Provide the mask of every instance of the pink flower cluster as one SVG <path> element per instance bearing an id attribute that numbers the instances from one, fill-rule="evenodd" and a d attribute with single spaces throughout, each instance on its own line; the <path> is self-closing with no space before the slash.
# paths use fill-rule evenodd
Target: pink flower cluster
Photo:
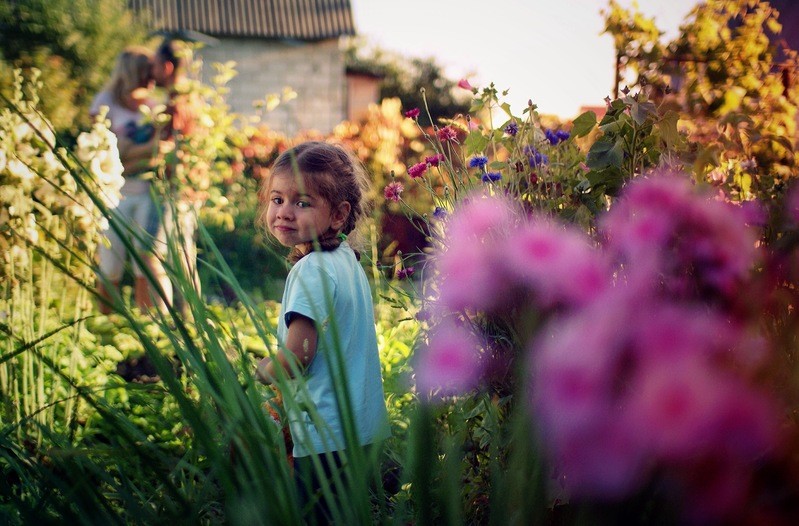
<path id="1" fill-rule="evenodd" d="M 706 309 L 661 301 L 640 295 L 641 291 L 616 289 L 600 302 L 552 324 L 530 345 L 533 418 L 563 482 L 574 497 L 617 499 L 633 494 L 655 474 L 673 483 L 680 493 L 673 495 L 698 519 L 719 518 L 745 499 L 753 465 L 777 445 L 779 414 L 773 399 L 751 385 L 746 374 L 763 356 L 763 344 L 746 333 L 744 327 Z"/>
<path id="2" fill-rule="evenodd" d="M 753 333 L 751 320 L 731 315 L 727 302 L 740 293 L 758 256 L 757 241 L 740 208 L 698 194 L 687 178 L 672 173 L 633 181 L 599 224 L 603 245 L 597 248 L 587 235 L 539 215 L 530 215 L 502 198 L 473 197 L 447 219 L 442 246 L 435 259 L 435 300 L 428 314 L 441 321 L 417 356 L 417 386 L 421 391 L 459 394 L 478 386 L 487 364 L 481 355 L 491 344 L 472 321 L 481 313 L 488 316 L 525 313 L 539 325 L 530 340 L 519 343 L 529 356 L 530 407 L 545 450 L 573 498 L 620 499 L 634 494 L 655 477 L 675 492 L 673 496 L 694 514 L 690 520 L 718 519 L 733 511 L 749 489 L 753 464 L 778 446 L 780 414 L 776 401 L 752 381 L 769 352 L 763 339 Z"/>
<path id="3" fill-rule="evenodd" d="M 664 288 L 665 295 L 687 299 L 732 301 L 759 256 L 755 231 L 746 224 L 751 221 L 744 209 L 722 201 L 697 196 L 689 179 L 675 174 L 665 174 L 628 187 L 625 194 L 600 221 L 600 232 L 605 238 L 607 250 L 632 273 L 631 279 L 660 276 L 659 282 L 649 281 Z"/>

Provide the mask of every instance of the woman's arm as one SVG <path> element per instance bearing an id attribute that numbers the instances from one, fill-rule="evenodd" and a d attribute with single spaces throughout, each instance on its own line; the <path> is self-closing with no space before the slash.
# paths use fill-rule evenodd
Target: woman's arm
<path id="1" fill-rule="evenodd" d="M 277 367 L 282 368 L 289 377 L 293 374 L 290 360 L 302 368 L 309 365 L 316 353 L 318 336 L 313 320 L 303 315 L 294 314 L 288 327 L 285 345 L 286 350 L 279 349 L 273 358 L 267 357 L 262 359 L 257 366 L 256 377 L 260 382 L 267 384 L 273 383 L 277 376 Z"/>
<path id="2" fill-rule="evenodd" d="M 144 143 L 137 143 L 127 137 L 122 136 L 118 138 L 118 147 L 121 161 L 123 165 L 125 173 L 131 173 L 152 167 L 154 165 L 159 153 L 159 141 L 156 136 Z"/>

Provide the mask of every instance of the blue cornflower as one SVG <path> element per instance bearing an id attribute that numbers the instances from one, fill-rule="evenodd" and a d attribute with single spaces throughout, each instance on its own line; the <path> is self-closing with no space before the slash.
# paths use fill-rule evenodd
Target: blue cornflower
<path id="1" fill-rule="evenodd" d="M 518 125 L 515 121 L 511 121 L 504 129 L 504 131 L 507 135 L 514 136 L 518 133 Z"/>
<path id="2" fill-rule="evenodd" d="M 447 213 L 446 209 L 437 206 L 434 211 L 433 213 L 433 217 L 437 219 L 442 220 L 447 217 Z"/>
<path id="3" fill-rule="evenodd" d="M 495 182 L 501 180 L 502 176 L 500 172 L 488 172 L 484 174 L 483 173 L 482 180 L 484 183 Z"/>
<path id="4" fill-rule="evenodd" d="M 532 167 L 539 167 L 548 165 L 549 161 L 548 156 L 542 153 L 532 146 L 526 146 L 524 149 L 524 153 L 527 155 L 529 163 Z"/>
<path id="5" fill-rule="evenodd" d="M 569 139 L 570 137 L 570 133 L 564 130 L 558 130 L 556 133 L 557 137 L 561 140 L 559 141 L 565 141 Z"/>
<path id="6" fill-rule="evenodd" d="M 546 130 L 545 131 L 545 136 L 548 141 L 551 145 L 557 145 L 560 140 L 556 133 L 549 129 L 548 129 Z"/>
<path id="7" fill-rule="evenodd" d="M 482 168 L 488 164 L 488 158 L 484 156 L 473 156 L 469 161 L 469 166 L 472 168 Z"/>

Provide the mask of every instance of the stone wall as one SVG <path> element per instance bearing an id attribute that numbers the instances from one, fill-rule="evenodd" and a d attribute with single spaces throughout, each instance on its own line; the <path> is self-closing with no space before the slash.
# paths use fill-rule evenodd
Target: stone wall
<path id="1" fill-rule="evenodd" d="M 212 63 L 234 61 L 238 75 L 229 82 L 230 93 L 227 100 L 233 112 L 248 115 L 260 115 L 262 121 L 272 129 L 292 136 L 301 130 L 316 130 L 326 134 L 346 118 L 347 101 L 345 68 L 344 59 L 337 39 L 314 42 L 295 42 L 240 38 L 236 39 L 221 39 L 217 45 L 200 50 L 203 61 L 203 74 L 207 81 L 214 73 Z M 253 104 L 257 100 L 265 101 L 269 94 L 281 94 L 287 86 L 297 93 L 296 99 L 281 104 L 271 111 L 254 109 Z"/>

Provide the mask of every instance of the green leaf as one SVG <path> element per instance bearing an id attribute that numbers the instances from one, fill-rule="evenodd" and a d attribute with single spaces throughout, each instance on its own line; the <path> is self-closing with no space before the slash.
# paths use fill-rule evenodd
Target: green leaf
<path id="1" fill-rule="evenodd" d="M 489 144 L 489 140 L 481 132 L 474 130 L 469 134 L 465 140 L 464 145 L 465 146 L 467 155 L 471 155 L 483 152 Z"/>
<path id="2" fill-rule="evenodd" d="M 587 154 L 586 161 L 587 165 L 593 170 L 601 170 L 611 166 L 616 167 L 621 167 L 623 159 L 623 142 L 620 138 L 613 141 L 609 141 L 605 139 L 601 139 L 594 143 Z"/>
<path id="3" fill-rule="evenodd" d="M 651 102 L 645 102 L 641 103 L 637 102 L 633 102 L 630 107 L 630 114 L 632 118 L 639 126 L 643 124 L 651 117 L 656 117 L 657 113 L 656 106 Z"/>
<path id="4" fill-rule="evenodd" d="M 511 111 L 510 106 L 508 103 L 502 103 L 500 106 L 503 111 L 510 117 L 512 118 L 514 117 Z"/>
<path id="5" fill-rule="evenodd" d="M 499 171 L 504 169 L 508 167 L 508 163 L 506 162 L 494 161 L 488 165 L 488 168 L 492 170 Z"/>
<path id="6" fill-rule="evenodd" d="M 678 148 L 684 143 L 684 139 L 680 134 L 677 126 L 679 118 L 679 114 L 671 109 L 663 116 L 657 124 L 660 135 L 667 149 L 673 150 Z"/>
<path id="7" fill-rule="evenodd" d="M 572 133 L 574 137 L 584 137 L 593 130 L 597 123 L 597 119 L 596 114 L 592 111 L 587 111 L 575 118 L 573 122 Z"/>

